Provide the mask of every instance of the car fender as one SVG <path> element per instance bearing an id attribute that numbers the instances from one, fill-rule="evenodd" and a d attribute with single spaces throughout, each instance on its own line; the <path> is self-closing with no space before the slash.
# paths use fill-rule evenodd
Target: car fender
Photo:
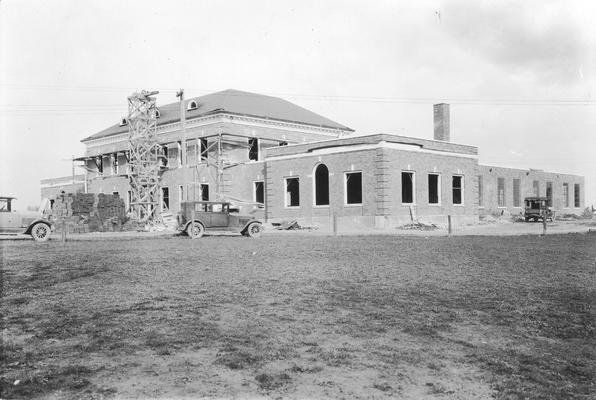
<path id="1" fill-rule="evenodd" d="M 51 231 L 53 232 L 55 229 L 55 225 L 51 222 L 45 219 L 39 218 L 30 223 L 26 230 L 23 232 L 26 234 L 30 234 L 32 229 L 35 224 L 39 223 L 43 223 L 49 226 Z"/>
<path id="2" fill-rule="evenodd" d="M 206 225 L 205 222 L 199 219 L 196 218 L 192 221 L 188 221 L 184 226 L 184 227 L 182 231 L 186 231 L 190 225 L 190 224 L 194 222 L 194 223 L 198 223 L 202 225 L 204 229 L 206 229 Z"/>
<path id="3" fill-rule="evenodd" d="M 248 228 L 248 226 L 254 223 L 258 223 L 262 225 L 263 225 L 262 221 L 256 219 L 248 221 L 243 227 L 242 226 L 241 232 L 245 232 Z"/>

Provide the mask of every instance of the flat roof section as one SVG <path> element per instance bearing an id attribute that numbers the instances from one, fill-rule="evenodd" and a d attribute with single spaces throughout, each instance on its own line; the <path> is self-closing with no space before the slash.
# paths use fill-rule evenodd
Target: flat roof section
<path id="1" fill-rule="evenodd" d="M 464 145 L 432 140 L 386 134 L 371 134 L 373 135 L 339 138 L 299 144 L 293 144 L 286 146 L 269 148 L 265 149 L 266 158 L 282 157 L 308 153 L 320 150 L 338 148 L 351 146 L 374 145 L 382 142 L 386 143 L 417 147 L 420 149 L 442 152 L 453 155 L 478 156 L 478 148 L 474 146 Z"/>

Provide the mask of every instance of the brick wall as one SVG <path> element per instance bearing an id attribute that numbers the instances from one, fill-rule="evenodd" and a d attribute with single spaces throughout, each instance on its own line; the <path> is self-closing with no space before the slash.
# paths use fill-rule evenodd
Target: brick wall
<path id="1" fill-rule="evenodd" d="M 307 156 L 303 155 L 281 159 L 272 159 L 267 161 L 267 217 L 272 220 L 287 219 L 300 219 L 313 222 L 327 222 L 335 213 L 339 218 L 350 219 L 354 222 L 385 227 L 410 222 L 411 217 L 425 221 L 446 223 L 446 215 L 454 215 L 454 220 L 462 223 L 476 221 L 478 216 L 476 189 L 477 164 L 474 158 L 396 150 L 379 145 L 379 147 L 365 150 L 343 151 L 337 153 Z M 314 206 L 314 168 L 320 163 L 324 163 L 329 170 L 329 206 Z M 362 171 L 362 205 L 354 206 L 345 204 L 345 172 Z M 298 177 L 300 186 L 300 207 L 287 207 L 284 203 L 286 177 Z M 415 177 L 414 194 L 415 199 L 413 204 L 402 204 L 402 171 L 412 171 Z M 438 173 L 440 177 L 440 200 L 438 205 L 428 205 L 428 172 Z M 452 205 L 452 175 L 462 176 L 463 182 L 463 205 Z"/>
<path id="2" fill-rule="evenodd" d="M 328 220 L 335 213 L 340 217 L 352 217 L 375 216 L 377 208 L 377 194 L 375 190 L 377 185 L 376 166 L 376 150 L 367 150 L 317 156 L 317 155 L 280 160 L 268 160 L 266 168 L 266 192 L 267 214 L 268 219 L 303 219 L 314 221 L 321 218 Z M 314 204 L 314 174 L 316 166 L 321 163 L 325 164 L 329 171 L 329 206 L 318 206 Z M 346 205 L 344 185 L 346 172 L 355 172 L 362 171 L 362 205 Z M 300 189 L 300 207 L 285 207 L 285 179 L 289 177 L 298 177 Z"/>
<path id="3" fill-rule="evenodd" d="M 537 170 L 527 170 L 481 165 L 479 165 L 479 175 L 482 175 L 484 190 L 484 206 L 482 212 L 490 214 L 497 214 L 504 212 L 518 215 L 523 209 L 523 199 L 527 196 L 534 196 L 534 181 L 538 181 L 539 196 L 546 197 L 547 182 L 551 182 L 553 190 L 553 208 L 558 213 L 571 213 L 580 214 L 585 207 L 585 186 L 584 177 L 575 175 L 554 173 Z M 520 207 L 514 207 L 513 190 L 513 179 L 518 179 L 520 183 Z M 504 178 L 504 196 L 505 204 L 502 208 L 498 203 L 498 178 Z M 574 199 L 574 184 L 580 184 L 580 206 L 575 208 Z M 563 194 L 563 183 L 569 184 L 569 207 L 565 207 L 565 200 Z"/>
<path id="4" fill-rule="evenodd" d="M 397 223 L 410 222 L 410 208 L 414 217 L 426 222 L 446 223 L 446 215 L 452 215 L 456 223 L 475 222 L 478 216 L 476 179 L 477 171 L 477 160 L 473 158 L 434 154 L 418 153 L 387 149 L 388 168 L 387 172 L 388 178 L 389 209 L 390 221 Z M 409 171 L 414 172 L 415 186 L 414 204 L 410 205 L 402 203 L 402 171 Z M 439 204 L 430 204 L 428 177 L 430 173 L 439 175 Z M 452 176 L 462 176 L 463 185 L 462 204 L 458 205 L 453 204 Z"/>

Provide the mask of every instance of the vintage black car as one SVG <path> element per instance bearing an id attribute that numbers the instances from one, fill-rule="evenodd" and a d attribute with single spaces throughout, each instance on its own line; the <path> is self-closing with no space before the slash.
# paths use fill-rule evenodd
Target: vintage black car
<path id="1" fill-rule="evenodd" d="M 230 202 L 190 201 L 186 201 L 181 203 L 181 210 L 177 218 L 178 226 L 178 230 L 185 233 L 191 238 L 201 238 L 206 231 L 211 232 L 237 232 L 249 237 L 259 237 L 263 229 L 262 222 L 253 216 L 245 215 L 241 215 L 234 209 L 230 209 Z"/>
<path id="2" fill-rule="evenodd" d="M 17 198 L 6 196 L 0 196 L 0 234 L 6 235 L 7 234 L 13 235 L 24 234 L 31 235 L 35 241 L 47 241 L 49 238 L 54 228 L 53 223 L 40 212 L 30 211 L 22 211 L 18 212 L 13 209 L 13 202 Z"/>
<path id="3" fill-rule="evenodd" d="M 524 217 L 526 222 L 531 220 L 536 221 L 544 219 L 554 221 L 555 216 L 555 212 L 547 206 L 549 200 L 545 197 L 532 196 L 534 197 L 526 197 L 524 200 Z"/>

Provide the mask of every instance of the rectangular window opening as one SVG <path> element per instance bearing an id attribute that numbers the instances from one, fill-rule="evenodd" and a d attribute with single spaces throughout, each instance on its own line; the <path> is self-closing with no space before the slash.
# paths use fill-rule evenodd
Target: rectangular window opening
<path id="1" fill-rule="evenodd" d="M 208 140 L 205 138 L 201 138 L 200 141 L 200 155 L 201 161 L 206 161 L 208 158 Z"/>
<path id="2" fill-rule="evenodd" d="M 440 195 L 439 174 L 428 174 L 428 204 L 440 204 Z"/>
<path id="3" fill-rule="evenodd" d="M 209 190 L 209 184 L 200 184 L 199 187 L 199 192 L 200 200 L 203 201 L 209 201 L 210 197 Z"/>
<path id="4" fill-rule="evenodd" d="M 579 208 L 581 204 L 580 198 L 581 200 L 580 193 L 580 184 L 574 184 L 574 206 L 575 208 Z"/>
<path id="5" fill-rule="evenodd" d="M 255 202 L 264 204 L 264 182 L 262 181 L 257 181 L 255 182 L 254 183 L 254 200 Z"/>
<path id="6" fill-rule="evenodd" d="M 95 159 L 95 161 L 96 165 L 98 174 L 102 174 L 103 172 L 103 158 L 104 157 L 100 156 Z"/>
<path id="7" fill-rule="evenodd" d="M 401 172 L 401 180 L 402 204 L 414 204 L 414 172 Z"/>
<path id="8" fill-rule="evenodd" d="M 552 207 L 553 205 L 553 183 L 551 182 L 546 182 L 546 189 L 547 205 L 548 207 Z"/>
<path id="9" fill-rule="evenodd" d="M 118 175 L 119 171 L 118 166 L 118 157 L 117 153 L 114 153 L 111 158 L 112 166 L 112 175 Z"/>
<path id="10" fill-rule="evenodd" d="M 521 200 L 520 183 L 520 179 L 513 179 L 513 206 L 516 207 L 521 207 Z"/>
<path id="11" fill-rule="evenodd" d="M 161 206 L 162 212 L 165 211 L 169 211 L 170 204 L 169 201 L 169 188 L 167 187 L 162 187 L 161 190 L 162 197 L 161 200 Z"/>
<path id="12" fill-rule="evenodd" d="M 540 188 L 539 181 L 535 180 L 533 182 L 533 190 L 534 196 L 539 196 L 540 190 Z"/>
<path id="13" fill-rule="evenodd" d="M 458 205 L 464 204 L 463 203 L 463 176 L 453 176 L 452 179 L 452 186 L 453 204 Z"/>
<path id="14" fill-rule="evenodd" d="M 168 164 L 169 168 L 176 168 L 178 165 L 179 154 L 178 147 L 176 143 L 173 143 L 168 145 L 168 153 L 167 151 L 168 157 Z"/>
<path id="15" fill-rule="evenodd" d="M 160 166 L 166 168 L 168 165 L 169 158 L 168 155 L 168 149 L 167 145 L 162 145 L 160 148 L 161 151 L 159 157 L 160 155 Z"/>
<path id="16" fill-rule="evenodd" d="M 351 172 L 346 174 L 346 204 L 362 204 L 362 172 Z"/>
<path id="17" fill-rule="evenodd" d="M 297 207 L 300 205 L 299 190 L 299 178 L 285 178 L 286 193 L 285 202 L 286 207 Z"/>
<path id="18" fill-rule="evenodd" d="M 563 183 L 563 195 L 564 203 L 566 208 L 569 208 L 570 204 L 569 191 L 569 184 L 567 183 Z"/>
<path id="19" fill-rule="evenodd" d="M 192 165 L 197 163 L 197 140 L 193 139 L 187 141 L 187 151 L 186 158 L 187 165 Z"/>
<path id="20" fill-rule="evenodd" d="M 478 203 L 479 207 L 484 207 L 484 194 L 483 181 L 483 177 L 482 175 L 478 175 Z"/>
<path id="21" fill-rule="evenodd" d="M 250 161 L 251 160 L 258 161 L 259 159 L 259 147 L 258 138 L 249 138 L 248 140 L 249 152 L 248 156 Z"/>
<path id="22" fill-rule="evenodd" d="M 497 185 L 498 205 L 498 207 L 504 207 L 506 206 L 505 193 L 505 179 L 503 178 L 498 178 L 497 181 L 498 185 Z"/>

